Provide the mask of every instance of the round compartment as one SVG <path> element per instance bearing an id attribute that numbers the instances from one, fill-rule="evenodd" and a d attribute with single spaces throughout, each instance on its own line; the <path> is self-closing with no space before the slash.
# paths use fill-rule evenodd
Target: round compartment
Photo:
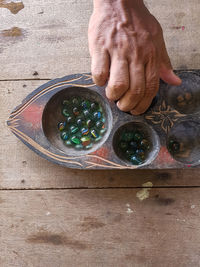
<path id="1" fill-rule="evenodd" d="M 189 120 L 185 120 L 178 123 L 173 126 L 168 134 L 167 141 L 167 146 L 168 150 L 174 159 L 185 164 L 191 165 L 195 165 L 199 163 L 200 159 L 200 122 L 194 121 L 191 119 L 187 119 Z"/>
<path id="2" fill-rule="evenodd" d="M 160 147 L 160 143 L 159 138 L 156 132 L 148 124 L 140 122 L 129 122 L 119 127 L 115 133 L 113 139 L 113 148 L 116 154 L 120 159 L 129 164 L 136 165 L 143 165 L 150 164 L 156 157 L 159 151 Z"/>
<path id="3" fill-rule="evenodd" d="M 179 86 L 169 86 L 167 90 L 168 97 L 168 101 L 170 105 L 181 113 L 186 114 L 191 114 L 196 113 L 200 111 L 200 78 L 196 73 L 192 72 L 183 72 L 182 74 L 181 72 L 179 76 L 182 80 L 182 84 Z"/>
<path id="4" fill-rule="evenodd" d="M 112 115 L 110 107 L 107 101 L 98 93 L 87 88 L 79 87 L 70 87 L 62 90 L 55 94 L 48 102 L 44 110 L 43 115 L 42 121 L 44 134 L 52 145 L 56 148 L 62 151 L 70 156 L 78 156 L 86 154 L 96 150 L 105 142 L 109 135 L 112 127 Z M 78 146 L 74 147 L 75 146 L 66 145 L 64 141 L 61 138 L 61 133 L 58 129 L 58 124 L 66 119 L 62 113 L 63 101 L 65 100 L 67 101 L 73 98 L 80 98 L 94 102 L 101 107 L 104 118 L 105 119 L 104 124 L 105 132 L 102 136 L 101 140 L 93 143 L 92 146 L 86 149 L 82 147 L 78 149 Z M 87 142 L 87 134 L 85 129 L 79 129 L 85 134 L 83 138 L 85 143 Z M 72 124 L 71 129 L 72 132 L 76 130 Z"/>

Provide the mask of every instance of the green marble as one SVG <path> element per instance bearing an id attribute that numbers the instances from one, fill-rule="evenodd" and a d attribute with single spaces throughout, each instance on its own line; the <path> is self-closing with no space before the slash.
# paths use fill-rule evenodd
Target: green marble
<path id="1" fill-rule="evenodd" d="M 65 106 L 70 106 L 70 101 L 68 100 L 64 100 L 62 104 Z"/>
<path id="2" fill-rule="evenodd" d="M 64 108 L 62 111 L 62 113 L 65 117 L 69 117 L 70 115 L 70 113 L 68 109 Z"/>
<path id="3" fill-rule="evenodd" d="M 143 135 L 139 132 L 135 132 L 133 137 L 134 141 L 137 141 L 135 142 L 139 141 L 143 139 Z"/>
<path id="4" fill-rule="evenodd" d="M 74 106 L 78 106 L 79 104 L 79 99 L 75 98 L 72 99 L 72 103 Z"/>
<path id="5" fill-rule="evenodd" d="M 76 136 L 72 136 L 70 140 L 71 140 L 72 143 L 76 145 L 80 145 L 81 144 L 81 140 Z"/>
<path id="6" fill-rule="evenodd" d="M 79 130 L 80 129 L 76 126 L 71 126 L 70 129 L 71 133 L 73 134 L 78 132 Z"/>

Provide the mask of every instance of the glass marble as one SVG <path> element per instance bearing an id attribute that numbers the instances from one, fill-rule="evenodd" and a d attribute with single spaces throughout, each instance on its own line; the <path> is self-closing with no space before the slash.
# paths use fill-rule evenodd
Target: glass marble
<path id="1" fill-rule="evenodd" d="M 63 131 L 65 129 L 66 125 L 66 123 L 64 122 L 60 122 L 58 125 L 58 127 L 59 131 Z"/>
<path id="2" fill-rule="evenodd" d="M 77 119 L 76 123 L 79 127 L 83 125 L 83 121 L 80 117 L 79 119 Z"/>
<path id="3" fill-rule="evenodd" d="M 105 128 L 105 126 L 103 122 L 101 121 L 97 121 L 96 124 L 96 126 L 98 129 Z"/>
<path id="4" fill-rule="evenodd" d="M 73 134 L 78 132 L 79 130 L 77 126 L 71 126 L 70 129 L 71 133 L 73 133 Z"/>
<path id="5" fill-rule="evenodd" d="M 88 146 L 91 142 L 91 141 L 90 137 L 86 136 L 84 137 L 82 137 L 81 140 L 83 146 Z"/>
<path id="6" fill-rule="evenodd" d="M 133 165 L 138 165 L 142 164 L 142 161 L 134 155 L 132 155 L 130 159 L 130 161 L 131 161 Z"/>
<path id="7" fill-rule="evenodd" d="M 176 141 L 172 140 L 169 141 L 169 146 L 170 152 L 175 153 L 179 152 L 180 148 L 180 143 Z"/>
<path id="8" fill-rule="evenodd" d="M 134 133 L 130 132 L 125 132 L 124 134 L 123 132 L 122 139 L 124 141 L 128 141 L 128 142 L 132 140 L 134 137 Z"/>
<path id="9" fill-rule="evenodd" d="M 91 128 L 94 124 L 94 122 L 90 119 L 89 118 L 86 122 L 86 125 L 89 127 L 87 128 Z"/>
<path id="10" fill-rule="evenodd" d="M 70 101 L 68 100 L 64 100 L 63 103 L 64 106 L 69 106 L 70 105 Z"/>
<path id="11" fill-rule="evenodd" d="M 72 104 L 76 106 L 79 105 L 79 100 L 77 98 L 73 98 L 72 100 Z"/>
<path id="12" fill-rule="evenodd" d="M 69 117 L 68 116 L 66 120 L 70 125 L 74 120 L 72 119 L 74 118 L 70 116 Z"/>
<path id="13" fill-rule="evenodd" d="M 83 108 L 84 109 L 89 109 L 90 107 L 90 101 L 86 100 L 84 100 L 81 104 L 81 105 Z"/>
<path id="14" fill-rule="evenodd" d="M 140 144 L 143 149 L 145 149 L 149 150 L 150 149 L 150 145 L 148 141 L 145 139 L 143 139 Z"/>
<path id="15" fill-rule="evenodd" d="M 94 138 L 98 138 L 99 136 L 99 135 L 95 129 L 92 129 L 91 132 L 92 137 Z"/>
<path id="16" fill-rule="evenodd" d="M 65 131 L 64 130 L 61 134 L 62 141 L 63 140 L 65 141 L 68 140 L 69 136 L 67 132 Z"/>
<path id="17" fill-rule="evenodd" d="M 99 108 L 97 103 L 93 102 L 93 104 L 92 102 L 90 107 L 92 111 L 93 110 L 94 112 L 94 110 L 98 110 L 98 108 Z"/>
<path id="18" fill-rule="evenodd" d="M 138 141 L 142 140 L 143 136 L 141 133 L 137 132 L 135 132 L 133 137 L 134 141 Z"/>
<path id="19" fill-rule="evenodd" d="M 90 113 L 88 109 L 87 109 L 83 111 L 83 113 L 85 117 L 89 117 L 90 115 Z"/>
<path id="20" fill-rule="evenodd" d="M 69 117 L 70 115 L 69 110 L 65 108 L 62 110 L 62 114 L 66 117 Z"/>
<path id="21" fill-rule="evenodd" d="M 100 111 L 97 111 L 93 113 L 93 117 L 95 121 L 96 120 L 100 119 L 102 115 Z"/>
<path id="22" fill-rule="evenodd" d="M 82 128 L 81 131 L 82 135 L 88 135 L 89 133 L 89 129 L 87 128 Z"/>
<path id="23" fill-rule="evenodd" d="M 65 141 L 65 143 L 67 146 L 71 146 L 72 144 L 70 140 L 66 140 L 68 141 Z"/>
<path id="24" fill-rule="evenodd" d="M 81 140 L 76 136 L 72 136 L 71 138 L 71 142 L 77 145 L 80 145 L 81 144 Z"/>
<path id="25" fill-rule="evenodd" d="M 73 114 L 76 116 L 78 116 L 80 113 L 78 108 L 76 107 L 74 107 L 73 110 Z"/>
<path id="26" fill-rule="evenodd" d="M 137 143 L 138 142 L 133 141 L 132 140 L 129 144 L 130 147 L 136 150 L 138 146 Z"/>

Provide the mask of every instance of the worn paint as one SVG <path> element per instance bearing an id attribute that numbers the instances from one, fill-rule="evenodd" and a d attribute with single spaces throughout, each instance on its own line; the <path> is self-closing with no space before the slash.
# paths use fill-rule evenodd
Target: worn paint
<path id="1" fill-rule="evenodd" d="M 19 37 L 23 35 L 23 33 L 21 29 L 17 27 L 12 27 L 14 28 L 8 29 L 1 31 L 1 36 L 6 37 Z"/>
<path id="2" fill-rule="evenodd" d="M 151 182 L 147 182 L 143 184 L 142 183 L 142 187 L 145 187 L 136 193 L 136 197 L 141 201 L 142 201 L 148 198 L 150 193 L 149 192 L 151 189 L 153 185 L 153 183 Z"/>
<path id="3" fill-rule="evenodd" d="M 9 2 L 5 0 L 0 0 L 0 8 L 7 8 L 12 14 L 16 14 L 21 10 L 25 7 L 24 6 L 23 2 L 15 1 Z"/>

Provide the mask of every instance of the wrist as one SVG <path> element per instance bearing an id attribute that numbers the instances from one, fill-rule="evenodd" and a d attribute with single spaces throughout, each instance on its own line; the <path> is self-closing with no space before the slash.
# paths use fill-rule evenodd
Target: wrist
<path id="1" fill-rule="evenodd" d="M 120 9 L 129 8 L 138 9 L 145 8 L 145 6 L 143 0 L 93 0 L 93 2 L 94 10 L 99 9 L 105 8 Z"/>

